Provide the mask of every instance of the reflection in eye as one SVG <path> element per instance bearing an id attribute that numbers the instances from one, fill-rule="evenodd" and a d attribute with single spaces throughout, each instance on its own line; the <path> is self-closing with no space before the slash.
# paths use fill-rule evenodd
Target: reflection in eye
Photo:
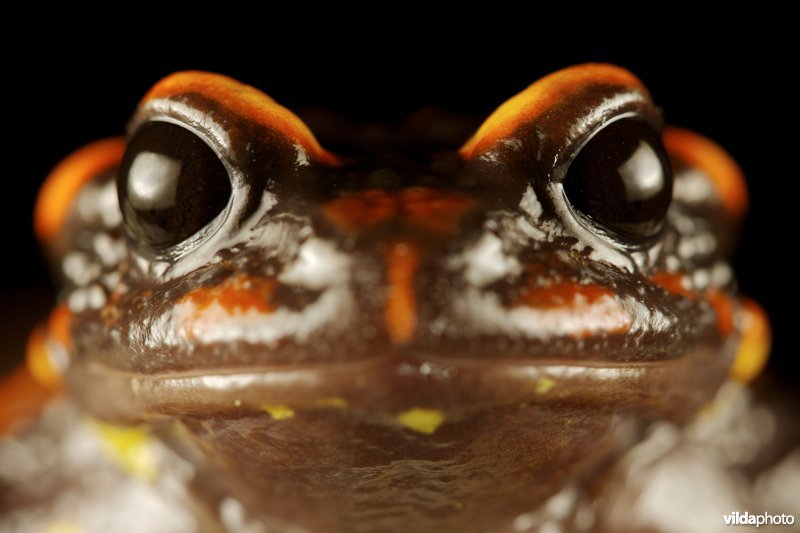
<path id="1" fill-rule="evenodd" d="M 162 154 L 150 152 L 142 152 L 136 156 L 128 173 L 128 183 L 127 187 L 128 201 L 133 208 L 139 210 L 165 209 L 174 206 L 178 182 L 182 167 L 181 163 Z"/>
<path id="2" fill-rule="evenodd" d="M 619 173 L 625 186 L 626 199 L 631 202 L 648 200 L 658 195 L 664 188 L 664 173 L 660 159 L 651 145 L 642 140 L 630 158 L 620 166 Z"/>

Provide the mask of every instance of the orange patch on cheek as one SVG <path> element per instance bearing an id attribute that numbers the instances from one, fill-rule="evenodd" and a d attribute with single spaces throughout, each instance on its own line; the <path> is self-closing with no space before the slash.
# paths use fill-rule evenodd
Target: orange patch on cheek
<path id="1" fill-rule="evenodd" d="M 726 337 L 733 333 L 734 329 L 733 317 L 734 311 L 732 298 L 720 291 L 713 290 L 705 293 L 705 298 L 710 304 L 714 308 L 717 319 L 717 329 L 721 335 Z"/>
<path id="2" fill-rule="evenodd" d="M 34 377 L 27 366 L 22 365 L 10 374 L 0 379 L 0 436 L 23 431 L 38 415 L 43 407 L 52 399 L 59 395 L 60 389 L 45 386 Z"/>
<path id="3" fill-rule="evenodd" d="M 179 301 L 178 305 L 189 303 L 193 304 L 195 312 L 202 312 L 214 304 L 218 304 L 225 310 L 231 314 L 241 313 L 250 310 L 255 310 L 262 313 L 270 313 L 275 309 L 269 301 L 277 285 L 276 281 L 242 274 L 233 276 L 228 278 L 220 284 L 215 286 L 198 288 L 188 293 Z"/>
<path id="4" fill-rule="evenodd" d="M 745 298 L 741 303 L 740 318 L 742 337 L 738 352 L 730 371 L 731 377 L 739 382 L 746 383 L 754 380 L 767 364 L 772 338 L 769 321 L 765 311 L 754 301 Z"/>
<path id="5" fill-rule="evenodd" d="M 74 152 L 59 163 L 46 178 L 37 198 L 34 214 L 34 226 L 37 237 L 45 243 L 54 238 L 64 223 L 73 201 L 84 184 L 101 173 L 119 164 L 124 154 L 125 144 L 123 138 L 111 138 L 92 143 Z"/>
<path id="6" fill-rule="evenodd" d="M 420 262 L 419 251 L 408 243 L 400 242 L 392 244 L 387 253 L 387 294 L 384 312 L 388 332 L 392 340 L 397 343 L 402 343 L 412 339 L 417 323 L 417 312 L 413 286 L 414 278 Z"/>
<path id="7" fill-rule="evenodd" d="M 594 304 L 603 297 L 613 297 L 614 293 L 607 289 L 593 285 L 581 285 L 574 283 L 561 283 L 548 287 L 538 288 L 528 293 L 523 299 L 524 303 L 531 307 L 546 309 L 560 308 L 572 306 L 577 301 L 590 305 Z"/>
<path id="8" fill-rule="evenodd" d="M 697 299 L 697 294 L 693 291 L 687 288 L 684 282 L 686 276 L 682 274 L 661 272 L 650 277 L 650 282 L 651 281 L 670 293 L 693 299 Z"/>
<path id="9" fill-rule="evenodd" d="M 64 304 L 54 310 L 46 324 L 37 326 L 30 335 L 27 346 L 25 364 L 19 366 L 16 370 L 0 379 L 0 436 L 24 430 L 36 418 L 47 403 L 60 395 L 63 389 L 63 380 L 62 376 L 67 364 L 67 348 L 73 344 L 69 330 L 72 315 Z"/>
<path id="10" fill-rule="evenodd" d="M 666 290 L 667 292 L 693 300 L 704 299 L 711 305 L 715 312 L 717 319 L 717 330 L 723 336 L 729 336 L 734 330 L 733 316 L 734 312 L 734 306 L 732 298 L 723 291 L 712 289 L 699 293 L 686 288 L 684 281 L 687 276 L 677 273 L 667 273 L 663 272 L 651 276 L 650 280 Z"/>
<path id="11" fill-rule="evenodd" d="M 512 304 L 513 307 L 525 307 L 541 314 L 541 321 L 559 322 L 568 335 L 580 338 L 584 338 L 600 332 L 615 334 L 627 332 L 633 323 L 632 317 L 618 300 L 616 294 L 607 288 L 594 285 L 583 285 L 570 281 L 556 282 L 551 285 L 543 286 L 531 280 L 528 292 Z"/>

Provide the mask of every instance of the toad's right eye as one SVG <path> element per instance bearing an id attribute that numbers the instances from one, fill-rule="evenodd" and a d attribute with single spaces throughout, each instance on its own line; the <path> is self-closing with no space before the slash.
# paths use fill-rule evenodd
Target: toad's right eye
<path id="1" fill-rule="evenodd" d="M 157 251 L 166 249 L 188 239 L 207 226 L 225 209 L 231 196 L 231 183 L 229 175 L 218 155 L 207 142 L 189 129 L 170 122 L 154 121 L 140 127 L 128 144 L 121 166 L 117 187 L 120 206 L 129 234 L 140 243 Z"/>

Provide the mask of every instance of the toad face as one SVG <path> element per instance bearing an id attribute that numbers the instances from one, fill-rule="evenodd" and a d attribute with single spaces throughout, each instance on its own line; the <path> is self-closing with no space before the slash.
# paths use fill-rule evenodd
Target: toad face
<path id="1" fill-rule="evenodd" d="M 144 98 L 131 121 L 127 139 L 99 142 L 70 157 L 47 181 L 37 207 L 37 229 L 63 280 L 63 300 L 43 337 L 50 358 L 67 355 L 66 376 L 76 400 L 92 415 L 118 423 L 143 422 L 267 523 L 302 525 L 320 531 L 488 530 L 534 507 L 566 485 L 581 481 L 636 440 L 637 427 L 656 419 L 685 420 L 716 392 L 736 358 L 735 373 L 744 379 L 756 372 L 765 351 L 746 325 L 764 322 L 757 308 L 734 297 L 734 281 L 727 259 L 748 198 L 738 168 L 720 148 L 694 133 L 662 127 L 661 116 L 641 82 L 625 70 L 607 65 L 582 65 L 548 75 L 502 105 L 469 137 L 431 134 L 437 124 L 417 116 L 402 133 L 373 138 L 356 129 L 339 139 L 339 154 L 324 149 L 301 120 L 257 90 L 216 74 L 185 71 L 161 80 Z"/>

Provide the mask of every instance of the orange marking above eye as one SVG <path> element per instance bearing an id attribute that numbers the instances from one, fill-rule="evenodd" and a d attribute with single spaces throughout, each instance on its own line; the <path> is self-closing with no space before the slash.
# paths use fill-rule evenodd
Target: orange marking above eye
<path id="1" fill-rule="evenodd" d="M 387 266 L 387 295 L 385 305 L 385 318 L 388 331 L 392 340 L 397 343 L 406 342 L 412 338 L 417 324 L 417 311 L 413 284 L 414 278 L 420 262 L 419 250 L 412 244 L 405 242 L 396 242 L 390 246 L 386 256 Z"/>
<path id="2" fill-rule="evenodd" d="M 641 81 L 625 69 L 610 64 L 584 64 L 563 69 L 540 79 L 518 94 L 508 100 L 494 111 L 460 150 L 461 156 L 467 159 L 483 153 L 489 149 L 499 140 L 506 138 L 522 125 L 530 122 L 564 100 L 567 95 L 574 93 L 587 86 L 604 84 L 620 86 L 647 92 Z"/>
<path id="3" fill-rule="evenodd" d="M 335 155 L 323 149 L 311 131 L 302 120 L 293 113 L 256 88 L 239 82 L 229 77 L 217 74 L 199 71 L 185 71 L 172 74 L 158 82 L 144 97 L 143 103 L 154 99 L 175 97 L 182 94 L 197 93 L 213 100 L 231 111 L 279 132 L 300 145 L 320 162 L 331 165 L 340 165 L 339 160 Z"/>
<path id="4" fill-rule="evenodd" d="M 663 141 L 667 151 L 689 166 L 697 168 L 709 177 L 725 208 L 730 214 L 736 217 L 741 217 L 747 211 L 748 203 L 748 195 L 746 183 L 742 171 L 738 165 L 725 150 L 716 143 L 701 135 L 684 129 L 669 127 L 663 132 Z"/>
<path id="5" fill-rule="evenodd" d="M 73 201 L 84 184 L 101 173 L 118 165 L 124 155 L 125 145 L 123 138 L 110 138 L 92 143 L 74 152 L 59 163 L 49 174 L 39 192 L 34 211 L 34 226 L 37 237 L 43 242 L 47 242 L 54 238 L 65 221 Z"/>
<path id="6" fill-rule="evenodd" d="M 461 194 L 419 187 L 415 187 L 396 191 L 371 190 L 341 197 L 328 202 L 323 209 L 326 217 L 344 231 L 352 235 L 367 230 L 381 223 L 398 217 L 410 225 L 420 227 L 440 235 L 449 235 L 454 233 L 462 216 L 475 205 L 474 200 Z"/>

